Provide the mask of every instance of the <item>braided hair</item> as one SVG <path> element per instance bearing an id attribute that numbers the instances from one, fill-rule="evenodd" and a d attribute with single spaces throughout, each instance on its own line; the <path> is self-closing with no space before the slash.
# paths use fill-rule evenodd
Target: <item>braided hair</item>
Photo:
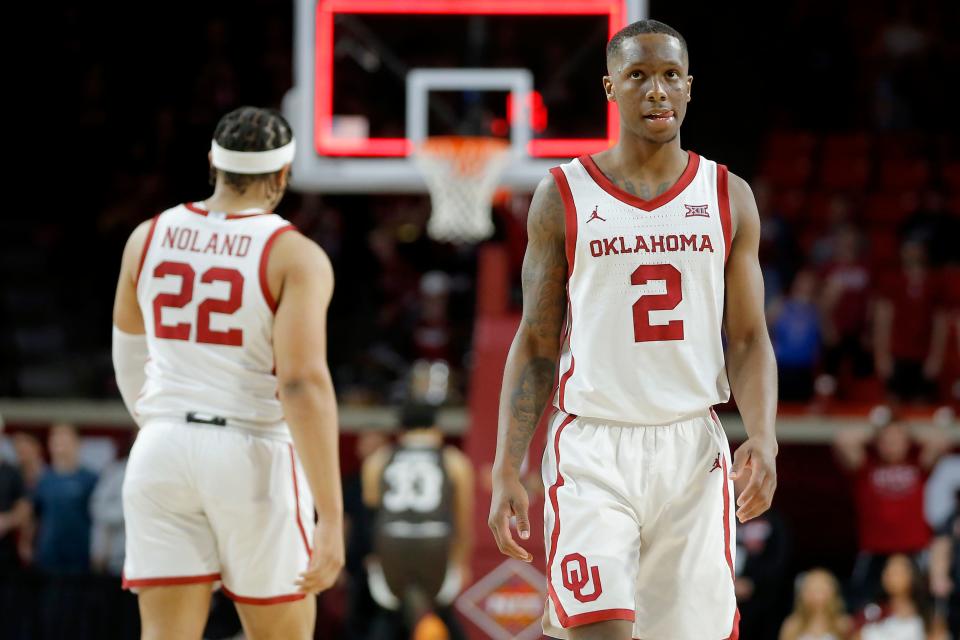
<path id="1" fill-rule="evenodd" d="M 245 106 L 228 113 L 222 117 L 215 128 L 214 139 L 224 149 L 235 151 L 267 151 L 279 148 L 289 143 L 293 137 L 292 127 L 277 110 Z M 222 175 L 226 184 L 242 195 L 249 186 L 257 181 L 276 175 L 276 172 L 261 174 L 240 174 L 221 170 L 211 167 L 210 184 L 215 186 L 218 173 Z"/>

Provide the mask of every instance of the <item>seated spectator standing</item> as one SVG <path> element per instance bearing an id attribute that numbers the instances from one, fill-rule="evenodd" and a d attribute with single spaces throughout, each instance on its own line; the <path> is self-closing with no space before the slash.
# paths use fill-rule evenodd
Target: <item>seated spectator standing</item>
<path id="1" fill-rule="evenodd" d="M 930 532 L 923 515 L 924 486 L 930 469 L 949 445 L 945 438 L 930 435 L 923 439 L 913 437 L 904 425 L 891 420 L 877 431 L 848 428 L 838 432 L 833 445 L 839 462 L 853 477 L 858 529 L 859 553 L 851 580 L 851 602 L 858 607 L 871 598 L 887 559 L 894 554 L 917 554 L 926 549 L 930 540 Z"/>
<path id="2" fill-rule="evenodd" d="M 936 382 L 943 366 L 948 335 L 948 322 L 935 272 L 927 267 L 925 245 L 917 240 L 907 240 L 901 248 L 901 269 L 882 280 L 876 304 L 874 335 L 874 355 L 877 374 L 886 382 L 888 390 L 894 397 L 903 400 L 930 400 L 935 396 Z"/>
<path id="3" fill-rule="evenodd" d="M 811 271 L 802 271 L 795 276 L 788 299 L 774 303 L 769 311 L 772 339 L 778 366 L 780 399 L 786 401 L 808 401 L 812 396 L 814 368 L 818 360 L 820 344 L 819 311 L 813 301 L 817 281 Z"/>
<path id="4" fill-rule="evenodd" d="M 39 520 L 35 550 L 35 562 L 38 568 L 50 574 L 79 574 L 88 572 L 90 567 L 90 548 L 91 526 L 90 499 L 97 481 L 96 474 L 79 466 L 79 440 L 75 427 L 61 423 L 51 429 L 48 441 L 52 466 L 40 477 L 34 497 L 34 506 Z"/>

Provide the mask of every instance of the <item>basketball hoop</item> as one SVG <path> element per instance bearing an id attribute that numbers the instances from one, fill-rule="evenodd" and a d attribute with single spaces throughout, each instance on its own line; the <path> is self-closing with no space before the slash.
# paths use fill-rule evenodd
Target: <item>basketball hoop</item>
<path id="1" fill-rule="evenodd" d="M 500 176 L 510 161 L 510 146 L 507 140 L 485 137 L 451 136 L 429 137 L 414 148 L 412 156 L 426 183 L 431 195 L 432 210 L 427 229 L 428 236 L 438 241 L 460 243 L 474 243 L 489 237 L 494 229 L 491 217 L 491 204 Z"/>

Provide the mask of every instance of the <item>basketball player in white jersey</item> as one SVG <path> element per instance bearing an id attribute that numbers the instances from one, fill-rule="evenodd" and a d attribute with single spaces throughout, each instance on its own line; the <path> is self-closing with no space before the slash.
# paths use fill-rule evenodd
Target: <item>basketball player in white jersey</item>
<path id="1" fill-rule="evenodd" d="M 548 593 L 544 624 L 546 635 L 571 639 L 716 640 L 739 637 L 733 582 L 734 516 L 745 522 L 769 508 L 776 483 L 775 456 L 776 366 L 764 320 L 762 279 L 758 261 L 759 217 L 749 186 L 724 167 L 681 148 L 679 132 L 691 91 L 686 44 L 680 34 L 663 23 L 644 19 L 613 36 L 607 50 L 608 75 L 602 80 L 608 99 L 619 106 L 620 137 L 614 148 L 558 166 L 537 188 L 528 214 L 529 241 L 523 267 L 523 317 L 504 370 L 490 524 L 502 553 L 529 562 L 532 556 L 511 536 L 510 519 L 515 516 L 520 539 L 529 538 L 528 497 L 518 474 L 542 409 L 554 391 L 548 443 L 543 462 Z M 727 400 L 732 387 L 749 437 L 730 462 L 726 437 L 711 407 Z M 748 481 L 734 506 L 732 479 L 740 477 Z"/>
<path id="2" fill-rule="evenodd" d="M 293 131 L 277 112 L 245 106 L 224 116 L 216 128 L 210 156 L 215 192 L 206 201 L 180 205 L 163 212 L 134 230 L 124 252 L 114 311 L 114 362 L 121 395 L 141 429 L 130 456 L 123 491 L 127 539 L 123 586 L 138 592 L 144 639 L 201 638 L 213 589 L 217 583 L 234 600 L 248 638 L 304 639 L 313 637 L 316 593 L 332 585 L 343 564 L 342 501 L 338 456 L 336 401 L 326 361 L 326 313 L 333 286 L 332 269 L 324 251 L 271 211 L 284 195 L 294 151 Z M 320 520 L 314 525 L 314 504 Z"/>

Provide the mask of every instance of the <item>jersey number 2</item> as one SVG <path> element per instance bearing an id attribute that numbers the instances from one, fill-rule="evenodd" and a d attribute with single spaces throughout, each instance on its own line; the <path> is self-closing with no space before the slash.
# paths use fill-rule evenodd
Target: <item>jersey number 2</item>
<path id="1" fill-rule="evenodd" d="M 659 264 L 657 265 L 641 265 L 631 275 L 631 285 L 643 285 L 652 280 L 664 280 L 666 287 L 666 293 L 641 296 L 633 305 L 634 334 L 635 342 L 644 342 L 684 340 L 683 320 L 674 320 L 662 325 L 650 325 L 649 312 L 656 310 L 674 310 L 682 300 L 681 272 L 671 264 Z"/>
<path id="2" fill-rule="evenodd" d="M 243 346 L 243 334 L 241 328 L 233 328 L 223 331 L 210 329 L 210 313 L 217 313 L 229 315 L 235 313 L 242 305 L 244 277 L 237 269 L 213 267 L 202 273 L 201 282 L 205 284 L 221 281 L 230 284 L 228 299 L 207 298 L 199 304 L 197 312 L 197 332 L 196 341 L 200 343 L 233 346 Z M 153 299 L 153 315 L 155 335 L 159 338 L 178 340 L 190 340 L 191 326 L 188 322 L 169 325 L 162 324 L 162 311 L 163 307 L 182 308 L 193 299 L 195 276 L 195 271 L 188 263 L 165 261 L 156 266 L 153 272 L 154 278 L 164 278 L 168 276 L 179 276 L 181 280 L 180 292 L 174 293 L 160 293 Z"/>

